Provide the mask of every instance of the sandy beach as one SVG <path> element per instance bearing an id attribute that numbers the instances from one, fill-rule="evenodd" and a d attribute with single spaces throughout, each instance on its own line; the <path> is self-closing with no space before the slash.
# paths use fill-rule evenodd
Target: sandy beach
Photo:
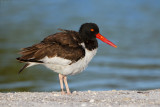
<path id="1" fill-rule="evenodd" d="M 107 91 L 81 91 L 83 92 L 77 91 L 79 92 L 74 91 L 71 95 L 61 95 L 61 93 L 59 92 L 25 92 L 5 93 L 0 93 L 0 107 L 64 107 L 62 106 L 69 107 L 86 107 L 90 106 L 97 107 L 105 107 L 103 106 L 110 107 L 114 107 L 121 106 L 125 107 L 131 106 L 131 107 L 135 106 L 142 107 L 159 107 L 160 105 L 160 89 L 156 89 L 158 90 L 139 91 L 129 91 L 121 90 L 119 91 L 115 90 Z"/>

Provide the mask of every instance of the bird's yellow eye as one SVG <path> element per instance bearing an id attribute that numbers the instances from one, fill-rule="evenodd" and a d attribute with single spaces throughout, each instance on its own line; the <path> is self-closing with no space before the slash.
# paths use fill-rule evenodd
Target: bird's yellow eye
<path id="1" fill-rule="evenodd" d="M 91 29 L 89 30 L 93 32 L 94 30 L 95 29 Z"/>

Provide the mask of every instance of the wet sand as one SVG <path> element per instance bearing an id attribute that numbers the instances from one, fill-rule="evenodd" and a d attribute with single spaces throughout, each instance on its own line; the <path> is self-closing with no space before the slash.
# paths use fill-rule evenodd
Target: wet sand
<path id="1" fill-rule="evenodd" d="M 0 93 L 0 107 L 64 107 L 62 106 L 69 107 L 87 107 L 91 106 L 96 107 L 114 107 L 121 106 L 126 107 L 130 106 L 132 107 L 136 106 L 148 107 L 160 107 L 160 89 L 156 89 L 158 90 L 139 91 L 132 91 L 122 90 L 118 91 L 114 90 L 108 91 L 77 91 L 79 92 L 74 91 L 71 95 L 61 95 L 61 93 L 59 92 L 25 92 L 5 93 Z"/>

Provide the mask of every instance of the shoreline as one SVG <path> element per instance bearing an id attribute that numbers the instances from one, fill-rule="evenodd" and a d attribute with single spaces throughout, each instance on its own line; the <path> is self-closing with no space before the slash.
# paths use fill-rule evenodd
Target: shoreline
<path id="1" fill-rule="evenodd" d="M 123 90 L 99 91 L 75 91 L 71 93 L 73 94 L 69 95 L 61 95 L 61 92 L 16 92 L 0 93 L 0 106 L 3 107 L 49 107 L 59 107 L 63 106 L 68 107 L 88 107 L 92 106 L 96 107 L 107 106 L 113 107 L 122 106 L 143 106 L 148 107 L 152 106 L 156 107 L 160 106 L 160 89 L 155 89 L 157 90 L 138 91 Z"/>

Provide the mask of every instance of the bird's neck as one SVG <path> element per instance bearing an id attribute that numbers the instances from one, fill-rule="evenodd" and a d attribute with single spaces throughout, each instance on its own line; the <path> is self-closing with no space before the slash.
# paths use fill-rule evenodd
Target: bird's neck
<path id="1" fill-rule="evenodd" d="M 92 35 L 91 36 L 87 34 L 84 33 L 86 32 L 79 32 L 79 36 L 84 44 L 86 49 L 90 51 L 94 50 L 94 49 L 98 48 L 98 43 L 96 38 Z"/>
<path id="2" fill-rule="evenodd" d="M 98 43 L 96 39 L 92 40 L 90 40 L 84 41 L 85 47 L 86 49 L 91 51 L 97 48 L 98 48 Z"/>

